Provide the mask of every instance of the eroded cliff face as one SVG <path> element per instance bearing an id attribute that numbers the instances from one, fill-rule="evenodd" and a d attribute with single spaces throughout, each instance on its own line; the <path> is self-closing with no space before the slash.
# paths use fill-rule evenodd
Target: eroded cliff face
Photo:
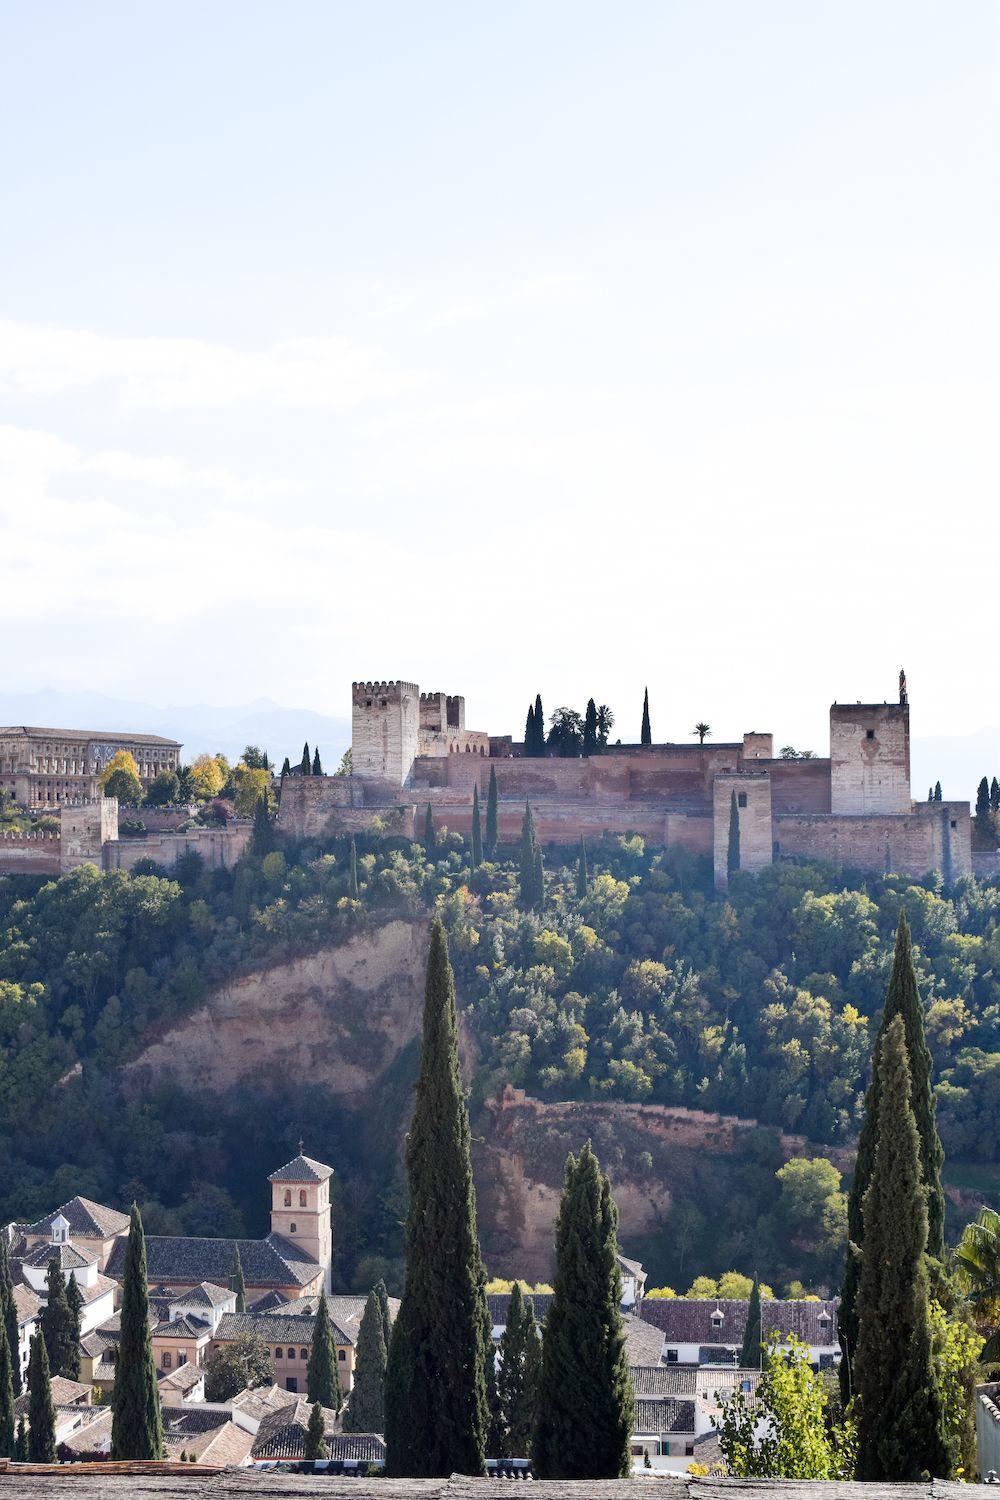
<path id="1" fill-rule="evenodd" d="M 427 930 L 425 923 L 396 920 L 344 943 L 238 979 L 218 989 L 204 1005 L 147 1048 L 126 1070 L 126 1087 L 133 1091 L 168 1080 L 191 1092 L 225 1092 L 242 1082 L 263 1079 L 325 1086 L 344 1108 L 361 1109 L 371 1088 L 420 1029 Z"/>

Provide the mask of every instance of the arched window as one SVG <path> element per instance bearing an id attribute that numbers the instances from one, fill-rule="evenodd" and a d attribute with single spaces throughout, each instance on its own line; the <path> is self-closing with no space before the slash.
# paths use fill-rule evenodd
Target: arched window
<path id="1" fill-rule="evenodd" d="M 294 1221 L 290 1225 L 290 1233 L 297 1233 L 297 1225 Z"/>
<path id="2" fill-rule="evenodd" d="M 162 1368 L 167 1369 L 171 1369 L 172 1359 L 171 1352 L 164 1352 L 162 1359 Z"/>
<path id="3" fill-rule="evenodd" d="M 301 1189 L 299 1192 L 299 1207 L 307 1207 L 307 1193 L 305 1189 Z"/>
<path id="4" fill-rule="evenodd" d="M 287 1360 L 296 1360 L 296 1351 L 294 1347 L 289 1347 L 287 1351 Z"/>
<path id="5" fill-rule="evenodd" d="M 300 1360 L 308 1360 L 309 1356 L 309 1352 L 308 1349 L 302 1348 L 300 1351 Z"/>
<path id="6" fill-rule="evenodd" d="M 291 1189 L 286 1189 L 284 1195 L 284 1206 L 290 1207 L 292 1203 Z"/>
<path id="7" fill-rule="evenodd" d="M 338 1351 L 338 1360 L 342 1362 L 346 1362 L 346 1352 L 343 1348 Z"/>
<path id="8" fill-rule="evenodd" d="M 283 1351 L 280 1347 L 275 1349 L 275 1359 L 280 1361 L 283 1357 Z"/>

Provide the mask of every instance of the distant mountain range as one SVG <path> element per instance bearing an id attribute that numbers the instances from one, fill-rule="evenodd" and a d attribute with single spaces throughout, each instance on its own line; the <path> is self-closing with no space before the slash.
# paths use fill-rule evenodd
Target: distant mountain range
<path id="1" fill-rule="evenodd" d="M 335 771 L 351 740 L 350 720 L 327 716 L 311 710 L 285 708 L 265 698 L 246 705 L 223 708 L 201 705 L 164 707 L 86 692 L 66 693 L 46 689 L 26 694 L 0 694 L 0 725 L 24 724 L 42 727 L 141 732 L 164 735 L 183 743 L 183 761 L 189 762 L 202 752 L 221 753 L 234 762 L 248 743 L 267 751 L 278 768 L 286 754 L 294 764 L 300 759 L 304 740 L 314 749 L 318 745 L 324 770 Z"/>
<path id="2" fill-rule="evenodd" d="M 0 694 L 0 724 L 29 724 L 38 726 L 157 733 L 179 740 L 184 746 L 183 757 L 186 763 L 202 752 L 221 752 L 234 762 L 248 743 L 266 750 L 278 767 L 286 754 L 294 763 L 300 759 L 304 740 L 314 749 L 318 744 L 324 769 L 334 771 L 350 742 L 351 722 L 307 709 L 285 708 L 266 698 L 241 706 L 222 708 L 203 705 L 164 707 L 87 692 L 67 693 L 46 689 L 30 694 Z M 961 736 L 914 737 L 911 748 L 913 796 L 922 801 L 928 788 L 940 779 L 945 798 L 973 801 L 981 776 L 1000 777 L 1000 729 L 992 728 Z"/>

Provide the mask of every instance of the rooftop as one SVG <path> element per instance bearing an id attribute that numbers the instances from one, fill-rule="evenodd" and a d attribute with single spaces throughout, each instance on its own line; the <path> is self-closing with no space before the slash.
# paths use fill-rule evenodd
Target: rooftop
<path id="1" fill-rule="evenodd" d="M 667 1342 L 715 1345 L 738 1345 L 742 1343 L 749 1303 L 744 1300 L 679 1298 L 643 1299 L 639 1315 L 642 1320 L 660 1330 Z M 835 1345 L 837 1341 L 836 1324 L 838 1300 L 828 1301 L 784 1300 L 764 1300 L 761 1304 L 762 1335 L 766 1339 L 770 1333 L 793 1334 L 808 1345 Z"/>
<path id="2" fill-rule="evenodd" d="M 77 1196 L 34 1224 L 20 1226 L 23 1233 L 30 1236 L 50 1236 L 53 1222 L 60 1214 L 69 1224 L 71 1236 L 79 1238 L 92 1238 L 107 1239 L 128 1233 L 130 1220 L 127 1214 L 85 1198 Z"/>
<path id="3" fill-rule="evenodd" d="M 123 731 L 98 731 L 35 726 L 15 725 L 0 727 L 0 738 L 21 735 L 32 738 L 73 740 L 78 742 L 107 741 L 117 743 L 156 746 L 180 749 L 181 743 L 161 736 Z"/>
<path id="4" fill-rule="evenodd" d="M 304 1286 L 318 1274 L 319 1266 L 299 1247 L 274 1233 L 263 1240 L 198 1238 L 182 1236 L 146 1236 L 147 1270 L 150 1281 L 170 1285 L 191 1282 L 201 1284 L 207 1282 L 217 1286 L 227 1282 L 232 1269 L 235 1249 L 237 1245 L 247 1287 Z M 124 1267 L 126 1242 L 120 1238 L 113 1247 L 106 1269 L 110 1276 L 121 1279 Z"/>
<path id="5" fill-rule="evenodd" d="M 642 1435 L 675 1433 L 693 1435 L 695 1428 L 695 1401 L 667 1398 L 660 1400 L 637 1399 L 634 1404 L 634 1433 Z"/>
<path id="6" fill-rule="evenodd" d="M 325 1181 L 333 1175 L 333 1169 L 304 1155 L 300 1151 L 299 1155 L 269 1176 L 268 1181 L 273 1183 L 283 1181 L 296 1183 Z"/>
<path id="7" fill-rule="evenodd" d="M 62 1270 L 67 1273 L 97 1264 L 97 1256 L 90 1251 L 67 1242 L 59 1244 L 42 1242 L 21 1259 L 21 1264 L 36 1269 L 47 1267 L 51 1260 L 57 1260 Z"/>

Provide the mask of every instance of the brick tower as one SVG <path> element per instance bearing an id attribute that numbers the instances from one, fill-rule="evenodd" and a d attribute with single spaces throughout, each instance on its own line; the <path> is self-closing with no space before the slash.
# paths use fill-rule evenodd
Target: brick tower
<path id="1" fill-rule="evenodd" d="M 325 1290 L 331 1291 L 332 1257 L 332 1238 L 329 1184 L 334 1169 L 303 1155 L 301 1142 L 298 1156 L 267 1178 L 272 1187 L 271 1232 L 298 1246 L 324 1268 Z"/>

